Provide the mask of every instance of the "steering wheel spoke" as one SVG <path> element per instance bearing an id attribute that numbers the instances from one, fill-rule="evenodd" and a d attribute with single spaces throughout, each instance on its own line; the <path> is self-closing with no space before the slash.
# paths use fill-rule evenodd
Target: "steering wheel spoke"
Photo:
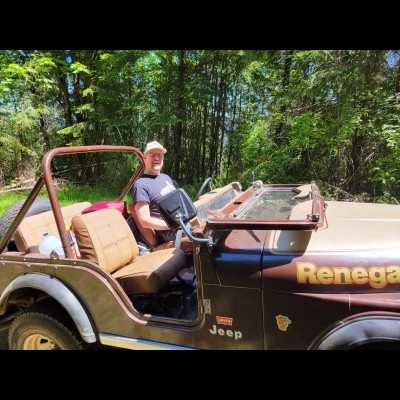
<path id="1" fill-rule="evenodd" d="M 201 186 L 195 198 L 195 202 L 196 201 L 199 199 L 207 185 L 209 185 L 209 191 L 212 191 L 212 186 L 211 182 L 213 178 L 211 177 L 207 177 Z"/>

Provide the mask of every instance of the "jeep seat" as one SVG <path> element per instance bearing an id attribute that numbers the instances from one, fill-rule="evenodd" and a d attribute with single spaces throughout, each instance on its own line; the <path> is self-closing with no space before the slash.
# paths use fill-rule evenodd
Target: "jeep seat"
<path id="1" fill-rule="evenodd" d="M 38 246 L 43 237 L 43 233 L 48 233 L 51 235 L 59 235 L 58 229 L 54 217 L 53 211 L 47 211 L 42 213 L 24 218 L 18 228 L 14 235 L 15 244 L 19 252 L 38 252 Z M 64 224 L 69 226 L 73 217 L 80 214 L 83 210 L 92 204 L 89 202 L 82 202 L 60 208 L 64 220 Z"/>
<path id="2" fill-rule="evenodd" d="M 111 274 L 120 284 L 128 295 L 135 294 L 146 294 L 155 293 L 161 289 L 185 267 L 185 257 L 183 251 L 177 248 L 167 249 L 139 256 L 139 248 L 131 230 L 121 213 L 115 209 L 103 209 L 95 212 L 76 216 L 71 220 L 82 258 L 92 261 Z"/>

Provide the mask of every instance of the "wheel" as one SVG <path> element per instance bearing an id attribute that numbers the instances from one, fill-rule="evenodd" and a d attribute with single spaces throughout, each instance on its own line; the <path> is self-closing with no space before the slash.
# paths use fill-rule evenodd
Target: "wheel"
<path id="1" fill-rule="evenodd" d="M 8 230 L 16 216 L 22 207 L 26 199 L 23 199 L 13 204 L 4 212 L 0 218 L 0 241 Z M 26 217 L 39 214 L 48 211 L 52 210 L 51 204 L 49 198 L 37 198 L 33 203 L 27 212 L 25 216 Z"/>
<path id="2" fill-rule="evenodd" d="M 203 192 L 208 183 L 211 192 L 212 188 L 212 184 L 211 186 L 212 177 L 208 177 L 203 183 L 200 188 L 195 198 L 195 201 L 197 201 Z"/>
<path id="3" fill-rule="evenodd" d="M 58 305 L 48 303 L 44 304 L 39 304 L 26 311 L 22 312 L 13 322 L 10 327 L 8 336 L 9 346 L 10 350 L 82 350 L 88 348 L 81 338 L 77 330 L 63 308 Z"/>

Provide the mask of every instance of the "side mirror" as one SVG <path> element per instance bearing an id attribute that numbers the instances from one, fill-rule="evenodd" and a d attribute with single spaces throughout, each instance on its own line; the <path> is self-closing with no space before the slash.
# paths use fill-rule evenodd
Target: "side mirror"
<path id="1" fill-rule="evenodd" d="M 186 224 L 197 215 L 197 210 L 192 201 L 184 189 L 179 188 L 169 193 L 160 199 L 157 204 L 157 207 L 161 215 L 170 229 L 174 229 L 181 227 L 188 237 L 192 240 L 199 243 L 206 243 L 212 246 L 212 238 L 210 237 L 206 239 L 199 238 L 195 238 L 186 227 Z"/>
<path id="2" fill-rule="evenodd" d="M 157 206 L 160 213 L 171 230 L 180 227 L 179 217 L 180 215 L 184 224 L 185 224 L 195 217 L 197 215 L 197 211 L 193 203 L 188 195 L 184 189 L 176 189 L 166 195 L 158 201 Z"/>

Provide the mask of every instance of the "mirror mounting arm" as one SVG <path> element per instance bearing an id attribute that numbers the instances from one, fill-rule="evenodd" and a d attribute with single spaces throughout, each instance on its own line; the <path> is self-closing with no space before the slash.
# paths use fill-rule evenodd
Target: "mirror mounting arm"
<path id="1" fill-rule="evenodd" d="M 187 229 L 185 224 L 182 218 L 182 214 L 178 212 L 177 214 L 176 212 L 175 218 L 179 223 L 181 226 L 186 235 L 193 241 L 199 243 L 204 243 L 210 245 L 208 246 L 212 246 L 213 244 L 212 237 L 204 238 L 206 239 L 198 238 L 194 237 L 188 229 Z"/>

